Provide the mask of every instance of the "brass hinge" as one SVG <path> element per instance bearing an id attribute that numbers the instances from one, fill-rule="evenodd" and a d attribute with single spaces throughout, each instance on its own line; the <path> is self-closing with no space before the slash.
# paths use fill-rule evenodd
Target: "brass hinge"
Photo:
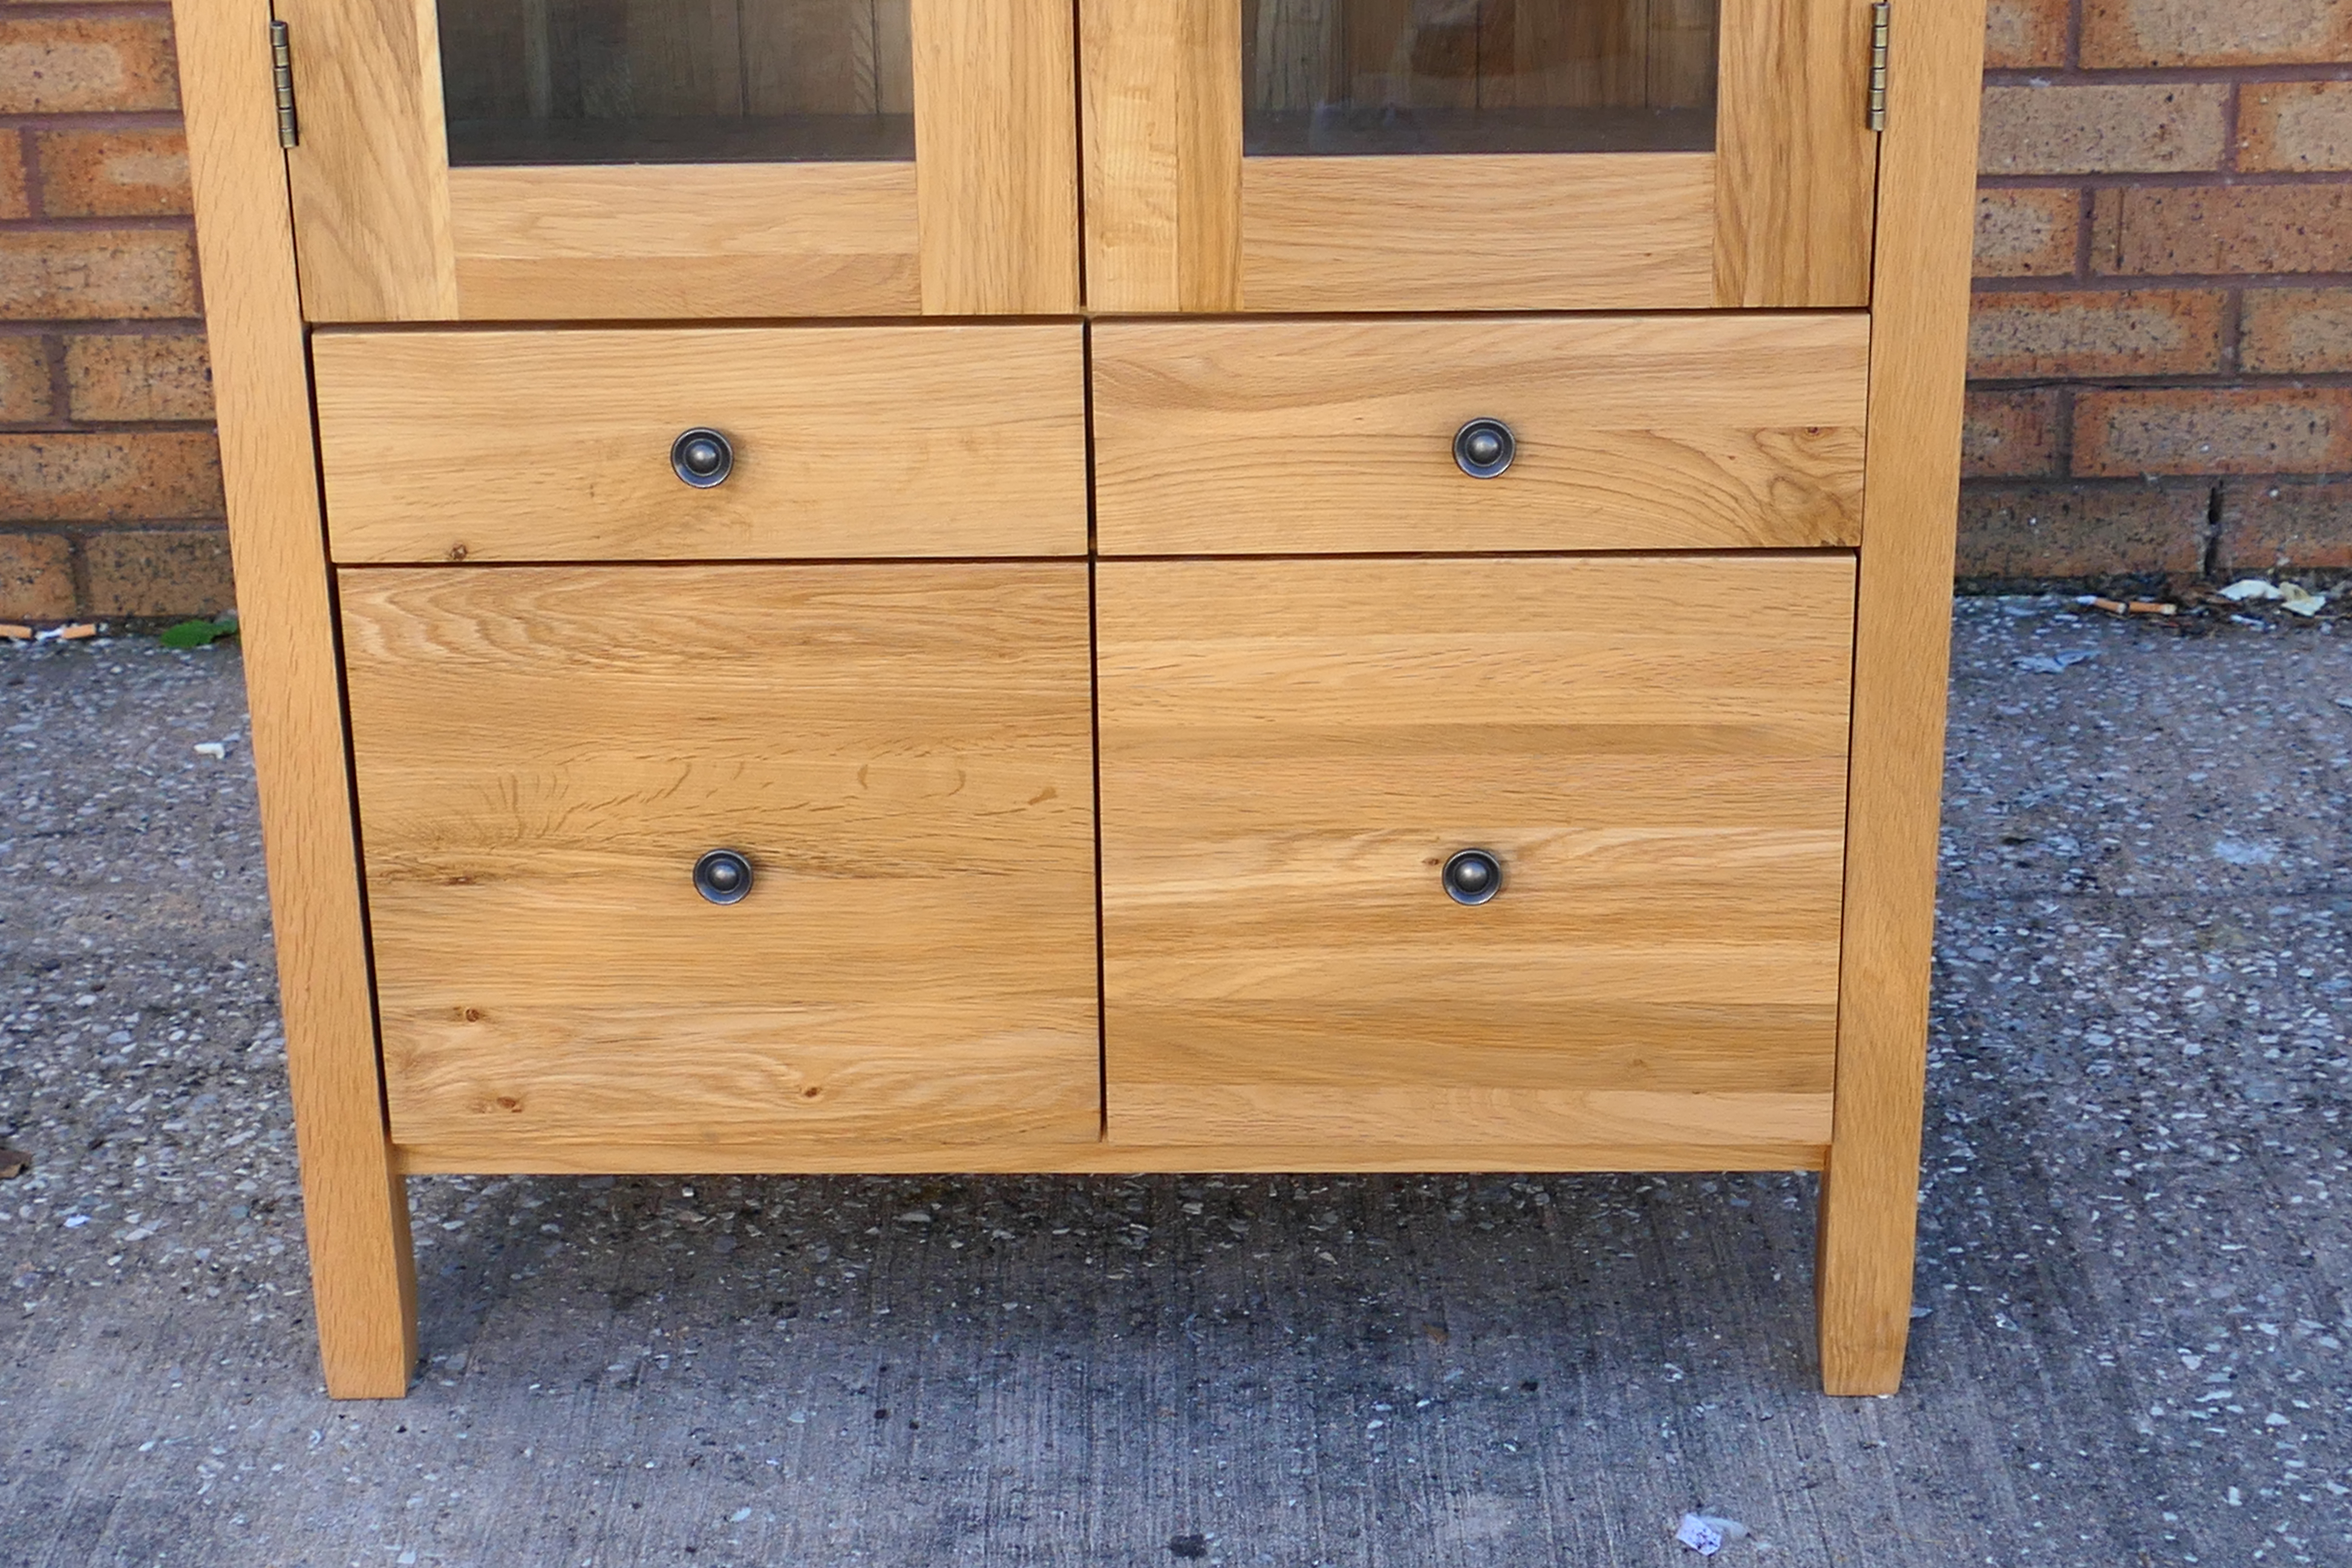
<path id="1" fill-rule="evenodd" d="M 1877 0 L 1873 5 L 1872 40 L 1867 109 L 1867 127 L 1874 133 L 1885 130 L 1888 90 L 1888 59 L 1891 6 L 1890 0 Z"/>
<path id="2" fill-rule="evenodd" d="M 291 149 L 299 145 L 299 140 L 288 25 L 282 21 L 272 19 L 269 29 L 278 136 L 282 148 Z"/>

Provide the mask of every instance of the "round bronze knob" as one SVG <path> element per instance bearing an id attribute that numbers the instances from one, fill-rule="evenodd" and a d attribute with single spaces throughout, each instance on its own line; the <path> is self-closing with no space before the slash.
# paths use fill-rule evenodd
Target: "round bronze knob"
<path id="1" fill-rule="evenodd" d="M 1455 853 L 1444 863 L 1441 880 L 1447 895 L 1460 904 L 1475 906 L 1489 901 L 1500 891 L 1503 877 L 1499 859 L 1492 852 L 1478 848 L 1465 848 Z"/>
<path id="2" fill-rule="evenodd" d="M 1480 417 L 1465 424 L 1456 434 L 1453 450 L 1457 466 L 1470 478 L 1493 479 L 1510 468 L 1516 450 L 1516 440 L 1509 427 L 1499 420 Z"/>
<path id="3" fill-rule="evenodd" d="M 680 434 L 672 444 L 671 456 L 672 468 L 679 479 L 690 486 L 699 489 L 712 488 L 723 483 L 731 472 L 734 458 L 731 444 L 724 434 L 711 427 L 693 427 Z"/>
<path id="4" fill-rule="evenodd" d="M 720 848 L 710 850 L 699 858 L 693 868 L 692 879 L 698 893 L 714 904 L 730 905 L 740 901 L 749 894 L 753 879 L 752 868 L 747 857 L 736 850 Z"/>

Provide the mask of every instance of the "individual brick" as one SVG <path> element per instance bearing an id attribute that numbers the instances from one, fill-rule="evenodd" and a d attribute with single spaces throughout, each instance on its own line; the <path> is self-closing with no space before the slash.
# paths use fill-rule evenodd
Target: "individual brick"
<path id="1" fill-rule="evenodd" d="M 194 265 L 189 230 L 184 227 L 0 231 L 0 318 L 24 320 L 152 319 L 194 316 L 197 309 Z"/>
<path id="2" fill-rule="evenodd" d="M 2023 68 L 2061 66 L 2064 63 L 2068 20 L 2068 0 L 1990 0 L 1987 19 L 1986 66 L 1997 68 Z"/>
<path id="3" fill-rule="evenodd" d="M 1956 574 L 1963 580 L 2077 578 L 2144 574 L 2192 574 L 2202 569 L 2210 500 L 2207 487 L 2139 485 L 2001 487 L 1970 484 L 1962 489 Z"/>
<path id="4" fill-rule="evenodd" d="M 0 219 L 22 219 L 30 216 L 23 136 L 14 130 L 0 130 Z"/>
<path id="5" fill-rule="evenodd" d="M 2252 171 L 2319 172 L 2352 170 L 2352 81 L 2311 81 L 2251 83 L 2241 89 L 2237 131 L 2239 167 Z"/>
<path id="6" fill-rule="evenodd" d="M 2352 58 L 2352 9 L 2338 0 L 2084 0 L 2082 64 L 2094 68 L 2326 63 Z"/>
<path id="7" fill-rule="evenodd" d="M 2219 83 L 2162 83 L 2158 84 L 1996 86 L 1984 89 L 1979 169 L 1988 176 L 2095 173 L 2177 173 L 2219 169 L 2227 145 L 2228 86 Z"/>
<path id="8" fill-rule="evenodd" d="M 2035 187 L 1985 190 L 1979 192 L 1975 232 L 1974 273 L 1980 278 L 2063 275 L 2072 273 L 2076 266 L 2081 204 L 2078 192 L 2071 189 Z"/>
<path id="9" fill-rule="evenodd" d="M 2062 413 L 2059 392 L 2054 387 L 2017 391 L 1970 390 L 1967 397 L 1962 436 L 1963 474 L 1969 478 L 2015 478 L 2050 476 L 2058 472 Z"/>
<path id="10" fill-rule="evenodd" d="M 61 535 L 0 531 L 0 620 L 30 621 L 65 619 L 74 615 L 77 607 L 68 541 Z"/>
<path id="11" fill-rule="evenodd" d="M 2073 446 L 2074 472 L 2082 476 L 2321 473 L 2352 469 L 2352 388 L 2262 387 L 2081 391 L 2076 396 Z"/>
<path id="12" fill-rule="evenodd" d="M 46 342 L 38 336 L 17 334 L 0 335 L 0 421 L 30 422 L 49 418 L 52 414 L 51 378 Z"/>
<path id="13" fill-rule="evenodd" d="M 2296 184 L 2293 185 L 2138 187 L 2099 191 L 2095 197 L 2091 254 L 2094 272 L 2119 276 L 2263 274 L 2352 271 L 2352 184 Z"/>
<path id="14" fill-rule="evenodd" d="M 130 432 L 75 432 L 0 435 L 0 516 L 23 521 L 139 520 L 221 517 L 225 512 L 216 439 L 211 431 L 137 431 Z"/>
<path id="15" fill-rule="evenodd" d="M 2218 563 L 2226 570 L 2266 572 L 2285 568 L 2352 569 L 2352 484 L 2260 484 L 2225 487 Z"/>
<path id="16" fill-rule="evenodd" d="M 97 422 L 185 421 L 208 420 L 214 416 L 205 339 L 198 333 L 111 333 L 71 336 L 66 342 L 66 364 L 71 418 Z"/>
<path id="17" fill-rule="evenodd" d="M 224 529 L 110 530 L 89 537 L 84 542 L 84 561 L 89 586 L 89 613 L 97 616 L 169 616 L 215 615 L 234 607 L 234 587 L 227 538 Z"/>
<path id="18" fill-rule="evenodd" d="M 53 217 L 179 216 L 192 211 L 185 136 L 177 128 L 44 132 L 35 134 L 34 142 L 41 174 L 44 212 Z"/>
<path id="19" fill-rule="evenodd" d="M 1979 293 L 1974 300 L 1970 323 L 1969 373 L 1979 379 L 2012 379 L 2175 375 L 2218 373 L 2223 368 L 2221 334 L 2228 297 L 2217 290 L 2125 290 L 2106 291 Z"/>
<path id="20" fill-rule="evenodd" d="M 175 56 L 168 21 L 161 16 L 57 16 L 10 6 L 19 14 L 0 19 L 0 115 L 163 110 L 178 107 Z"/>
<path id="21" fill-rule="evenodd" d="M 2241 368 L 2252 374 L 2303 374 L 2352 371 L 2352 289 L 2264 289 L 2246 290 L 2242 307 L 2240 351 Z"/>

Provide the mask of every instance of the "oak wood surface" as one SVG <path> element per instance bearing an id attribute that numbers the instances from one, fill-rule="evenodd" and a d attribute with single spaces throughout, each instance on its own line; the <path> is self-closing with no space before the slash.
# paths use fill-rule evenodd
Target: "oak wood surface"
<path id="1" fill-rule="evenodd" d="M 1108 1130 L 1113 1142 L 1443 1147 L 1472 1160 L 1484 1146 L 1715 1147 L 1724 1161 L 1805 1163 L 1826 1139 L 1833 1041 L 1853 567 L 1851 556 L 1106 563 L 1097 572 Z M 1495 851 L 1506 866 L 1503 893 L 1477 909 L 1453 904 L 1438 883 L 1444 858 L 1471 845 Z M 1738 616 L 1629 616 L 1621 607 L 1659 600 L 1741 605 Z"/>
<path id="2" fill-rule="evenodd" d="M 1069 0 L 914 0 L 912 13 L 922 310 L 935 315 L 1069 313 L 1079 308 L 1078 187 L 1073 9 Z"/>
<path id="3" fill-rule="evenodd" d="M 1867 0 L 1726 0 L 1719 56 L 1716 225 L 1716 303 L 1726 308 L 1830 308 L 1866 304 L 1870 300 L 1873 209 L 1878 138 L 1866 127 L 1872 11 Z"/>
<path id="4" fill-rule="evenodd" d="M 1969 298 L 1973 189 L 1984 9 L 1981 0 L 1960 0 L 1945 6 L 1899 6 L 1878 223 L 1871 426 L 1874 445 L 1860 567 L 1845 926 L 1833 1145 L 1822 1198 L 1818 1321 L 1823 1383 L 1831 1394 L 1887 1394 L 1898 1387 L 1909 1328 L 1931 956 Z"/>
<path id="5" fill-rule="evenodd" d="M 431 332 L 320 331 L 313 343 L 330 531 L 340 562 L 641 560 L 1083 554 L 1087 544 L 1082 346 L 1074 323 L 1003 325 Z M 734 472 L 715 489 L 686 486 L 669 465 L 672 439 L 696 425 L 719 428 L 735 447 Z"/>
<path id="6" fill-rule="evenodd" d="M 1260 157 L 1242 161 L 1241 303 L 1249 311 L 1339 310 L 1698 309 L 1714 303 L 1715 155 L 1706 153 L 1651 153 L 1579 156 L 1544 154 L 1447 155 L 1387 158 Z"/>
<path id="7" fill-rule="evenodd" d="M 319 1338 L 328 1390 L 335 1397 L 394 1397 L 404 1394 L 417 1354 L 414 1276 L 404 1187 L 390 1159 L 383 1116 L 328 574 L 320 527 L 288 185 L 264 53 L 269 7 L 257 0 L 178 0 L 174 12 L 212 366 L 247 692 Z"/>
<path id="8" fill-rule="evenodd" d="M 1124 311 L 1227 311 L 1240 309 L 1242 133 L 1240 40 L 1227 0 L 1079 0 L 1087 302 L 1093 310 Z"/>
<path id="9" fill-rule="evenodd" d="M 436 0 L 276 0 L 274 14 L 288 24 L 298 80 L 300 144 L 283 157 L 291 187 L 304 312 L 312 321 L 429 321 L 453 318 L 458 311 L 442 106 Z M 247 11 L 265 30 L 273 6 Z"/>
<path id="10" fill-rule="evenodd" d="M 914 315 L 922 310 L 914 163 L 872 162 L 462 167 L 446 172 L 458 316 L 475 320 Z"/>
<path id="11" fill-rule="evenodd" d="M 1869 323 L 1858 314 L 1718 317 L 1278 321 L 1098 321 L 1092 329 L 1097 532 L 1105 554 L 1686 548 L 1850 544 L 1859 539 Z M 1454 465 L 1451 442 L 1466 420 L 1503 418 L 1519 442 L 1513 467 L 1495 479 L 1472 480 Z"/>
<path id="12" fill-rule="evenodd" d="M 616 1144 L 663 1146 L 688 1170 L 710 1151 L 756 1145 L 784 1169 L 802 1152 L 1094 1142 L 1099 1131 L 1086 567 L 1072 564 L 362 570 L 341 574 L 348 676 L 394 1139 L 422 1159 L 527 1162 Z M 698 896 L 688 872 L 701 852 L 723 846 L 748 854 L 756 869 L 750 896 L 724 908 Z"/>

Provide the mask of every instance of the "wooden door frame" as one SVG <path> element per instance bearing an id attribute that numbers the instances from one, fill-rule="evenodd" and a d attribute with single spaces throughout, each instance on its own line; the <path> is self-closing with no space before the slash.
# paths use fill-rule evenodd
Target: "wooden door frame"
<path id="1" fill-rule="evenodd" d="M 276 14 L 289 26 L 302 139 L 288 155 L 305 314 L 313 321 L 1066 314 L 1078 309 L 1077 185 L 1072 15 L 1066 0 L 911 0 L 917 158 L 910 162 L 449 167 L 445 129 L 436 0 L 276 0 Z"/>
<path id="2" fill-rule="evenodd" d="M 1078 0 L 1089 308 L 1137 312 L 1331 310 L 1838 308 L 1867 304 L 1876 142 L 1866 124 L 1871 0 L 1724 0 L 1716 152 L 1587 155 L 1244 158 L 1239 0 Z M 1792 113 L 1781 88 L 1804 85 Z"/>

